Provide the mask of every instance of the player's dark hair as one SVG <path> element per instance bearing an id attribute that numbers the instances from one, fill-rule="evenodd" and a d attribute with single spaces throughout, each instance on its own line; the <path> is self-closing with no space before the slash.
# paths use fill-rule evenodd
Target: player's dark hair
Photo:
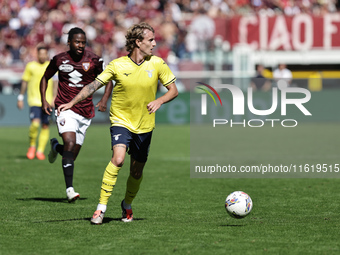
<path id="1" fill-rule="evenodd" d="M 37 52 L 39 52 L 41 50 L 48 50 L 47 46 L 45 45 L 41 45 L 37 46 Z"/>
<path id="2" fill-rule="evenodd" d="M 154 34 L 154 29 L 148 24 L 144 22 L 138 24 L 136 24 L 129 28 L 125 37 L 126 37 L 126 49 L 128 52 L 132 52 L 132 51 L 136 46 L 137 48 L 136 41 L 138 39 L 142 41 L 144 38 L 144 30 L 147 30 L 145 29 L 152 31 Z"/>
<path id="3" fill-rule="evenodd" d="M 82 34 L 86 36 L 85 32 L 80 28 L 79 27 L 75 27 L 71 29 L 70 30 L 67 34 L 68 34 L 68 42 L 70 42 L 75 34 Z"/>

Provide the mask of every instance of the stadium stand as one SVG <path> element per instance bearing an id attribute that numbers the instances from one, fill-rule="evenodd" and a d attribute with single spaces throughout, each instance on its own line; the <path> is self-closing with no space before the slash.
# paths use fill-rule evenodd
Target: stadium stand
<path id="1" fill-rule="evenodd" d="M 79 26 L 86 31 L 88 38 L 88 46 L 96 53 L 103 56 L 106 63 L 126 53 L 124 49 L 125 40 L 124 35 L 128 27 L 134 23 L 145 21 L 149 23 L 159 31 L 156 38 L 158 45 L 156 54 L 169 61 L 173 65 L 177 65 L 175 70 L 181 71 L 182 67 L 187 70 L 189 66 L 180 64 L 183 60 L 187 63 L 194 62 L 198 59 L 205 64 L 205 69 L 212 69 L 216 67 L 209 65 L 209 58 L 215 59 L 205 52 L 214 52 L 219 38 L 226 39 L 225 20 L 235 16 L 252 14 L 272 16 L 279 15 L 291 16 L 301 13 L 305 13 L 316 16 L 338 12 L 339 6 L 339 1 L 329 0 L 301 0 L 297 1 L 281 0 L 204 0 L 197 1 L 185 0 L 141 0 L 137 1 L 125 0 L 64 0 L 60 1 L 52 0 L 45 1 L 41 0 L 1 0 L 0 19 L 0 67 L 3 71 L 0 75 L 0 89 L 9 88 L 8 82 L 15 86 L 16 79 L 8 81 L 9 72 L 21 73 L 26 63 L 35 59 L 35 48 L 38 43 L 44 43 L 49 46 L 51 56 L 67 49 L 65 33 L 73 26 Z M 230 48 L 228 42 L 224 41 L 223 47 L 227 52 Z"/>

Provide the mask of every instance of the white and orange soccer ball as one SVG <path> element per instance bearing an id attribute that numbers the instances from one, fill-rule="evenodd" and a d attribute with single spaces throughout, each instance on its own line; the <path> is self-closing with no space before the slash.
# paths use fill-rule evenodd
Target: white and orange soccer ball
<path id="1" fill-rule="evenodd" d="M 253 206 L 253 204 L 252 200 L 248 194 L 242 191 L 235 191 L 233 192 L 227 196 L 225 203 L 225 208 L 229 215 L 233 217 L 238 219 L 246 217 L 251 211 Z"/>

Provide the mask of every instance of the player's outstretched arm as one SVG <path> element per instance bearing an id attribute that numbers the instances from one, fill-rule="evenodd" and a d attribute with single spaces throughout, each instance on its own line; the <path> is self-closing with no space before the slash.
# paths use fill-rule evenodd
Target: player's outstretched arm
<path id="1" fill-rule="evenodd" d="M 27 82 L 23 80 L 22 79 L 20 93 L 18 97 L 17 104 L 18 109 L 20 109 L 20 110 L 24 108 L 24 95 L 26 92 L 27 86 Z"/>
<path id="2" fill-rule="evenodd" d="M 101 84 L 101 83 L 96 80 L 95 80 L 86 86 L 84 86 L 82 90 L 68 103 L 60 105 L 57 110 L 57 113 L 58 117 L 61 111 L 65 111 L 71 108 L 76 104 L 85 99 L 91 95 L 97 90 L 104 85 Z"/>
<path id="3" fill-rule="evenodd" d="M 42 105 L 42 109 L 46 114 L 51 115 L 52 109 L 51 105 L 47 102 L 46 97 L 46 91 L 48 83 L 47 84 L 47 79 L 43 76 L 40 82 L 40 92 Z"/>
<path id="4" fill-rule="evenodd" d="M 57 80 L 53 80 L 53 98 L 51 104 L 52 102 L 52 107 L 55 108 L 55 107 L 54 103 L 57 96 L 58 90 L 58 82 Z"/>
<path id="5" fill-rule="evenodd" d="M 107 108 L 107 102 L 111 95 L 113 87 L 113 83 L 110 81 L 106 86 L 104 94 L 101 99 L 96 105 L 95 107 L 98 107 L 98 111 L 105 112 Z"/>
<path id="6" fill-rule="evenodd" d="M 161 106 L 161 105 L 170 101 L 177 97 L 178 93 L 177 87 L 176 87 L 175 83 L 172 83 L 165 87 L 169 90 L 164 94 L 164 95 L 151 102 L 147 105 L 147 108 L 149 112 L 149 114 L 156 112 Z"/>

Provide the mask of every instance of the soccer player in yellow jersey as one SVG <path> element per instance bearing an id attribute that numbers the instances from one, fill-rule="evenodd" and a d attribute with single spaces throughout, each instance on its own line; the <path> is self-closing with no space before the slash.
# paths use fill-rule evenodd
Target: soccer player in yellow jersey
<path id="1" fill-rule="evenodd" d="M 49 63 L 48 58 L 48 49 L 44 46 L 38 46 L 37 51 L 37 61 L 29 62 L 26 66 L 22 78 L 21 88 L 17 103 L 19 109 L 24 109 L 24 95 L 27 88 L 27 99 L 30 110 L 30 117 L 31 123 L 29 129 L 29 148 L 26 155 L 28 159 L 34 159 L 35 155 L 40 161 L 45 159 L 44 151 L 49 138 L 49 124 L 50 120 L 49 116 L 42 110 L 42 106 L 40 94 L 40 81 Z M 52 78 L 49 82 L 46 97 L 49 103 L 53 103 L 56 88 L 53 86 L 53 82 Z M 36 151 L 36 141 L 38 137 L 38 147 Z M 39 135 L 40 124 L 41 126 L 41 130 Z"/>
<path id="2" fill-rule="evenodd" d="M 96 80 L 83 88 L 69 103 L 58 106 L 58 114 L 62 111 L 69 109 L 74 105 L 83 100 L 92 94 L 98 89 L 113 79 L 116 83 L 113 91 L 110 111 L 112 155 L 111 159 L 105 170 L 102 182 L 99 203 L 91 219 L 91 224 L 101 224 L 103 220 L 109 198 L 116 183 L 118 173 L 124 162 L 127 151 L 131 158 L 130 169 L 130 176 L 128 177 L 125 197 L 121 203 L 122 213 L 121 221 L 130 222 L 133 220 L 133 215 L 131 205 L 139 189 L 142 178 L 143 169 L 147 160 L 152 133 L 155 125 L 155 112 L 159 109 L 161 105 L 174 99 L 178 94 L 177 88 L 175 84 L 176 79 L 165 62 L 160 58 L 152 55 L 152 51 L 156 44 L 154 33 L 154 29 L 146 23 L 141 23 L 135 25 L 128 29 L 126 37 L 126 47 L 129 55 L 113 60 L 100 75 L 97 76 Z M 156 99 L 156 93 L 159 80 L 168 90 L 165 94 Z"/>

